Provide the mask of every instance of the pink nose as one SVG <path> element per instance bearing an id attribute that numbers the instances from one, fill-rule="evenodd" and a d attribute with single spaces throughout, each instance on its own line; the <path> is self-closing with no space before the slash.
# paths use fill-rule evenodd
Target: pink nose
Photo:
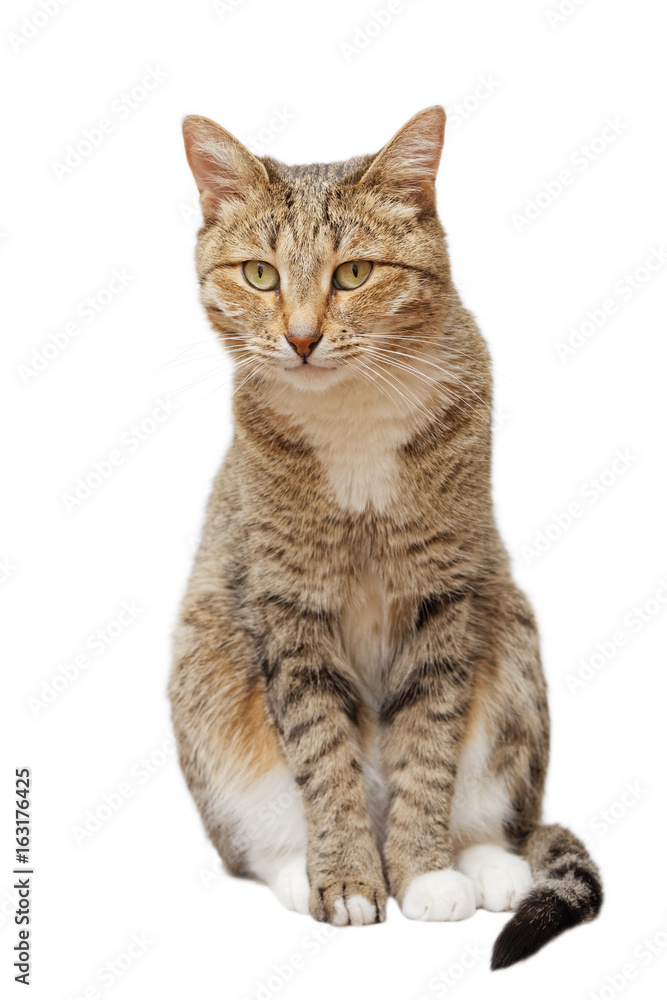
<path id="1" fill-rule="evenodd" d="M 311 352 L 313 347 L 321 338 L 322 334 L 304 335 L 288 334 L 287 339 L 296 353 L 302 357 L 308 356 Z"/>

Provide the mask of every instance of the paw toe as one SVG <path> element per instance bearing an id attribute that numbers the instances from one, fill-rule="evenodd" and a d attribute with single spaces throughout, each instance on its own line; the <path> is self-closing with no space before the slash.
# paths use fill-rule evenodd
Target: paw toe
<path id="1" fill-rule="evenodd" d="M 309 903 L 310 889 L 306 869 L 306 858 L 300 856 L 292 860 L 280 868 L 271 886 L 278 899 L 287 909 L 305 914 L 309 913 Z"/>
<path id="2" fill-rule="evenodd" d="M 466 919 L 474 914 L 476 907 L 474 890 L 471 880 L 460 872 L 450 868 L 417 876 L 409 885 L 401 904 L 402 913 L 410 919 L 443 921 Z"/>
<path id="3" fill-rule="evenodd" d="M 526 860 L 495 845 L 478 845 L 463 852 L 460 859 L 460 868 L 470 877 L 474 886 L 477 905 L 491 911 L 501 911 L 514 909 L 519 901 L 531 888 L 532 878 L 530 867 Z"/>
<path id="4" fill-rule="evenodd" d="M 311 902 L 310 911 L 316 919 L 331 923 L 336 926 L 354 925 L 359 926 L 382 922 L 385 916 L 386 893 L 383 886 L 376 886 L 361 880 L 339 879 L 322 886 L 314 886 L 310 896 Z"/>

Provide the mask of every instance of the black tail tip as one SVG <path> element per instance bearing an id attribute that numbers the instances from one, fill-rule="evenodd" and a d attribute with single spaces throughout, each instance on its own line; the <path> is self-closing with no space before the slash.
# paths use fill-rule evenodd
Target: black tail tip
<path id="1" fill-rule="evenodd" d="M 491 962 L 491 971 L 508 967 L 533 955 L 553 938 L 582 921 L 582 911 L 549 892 L 539 891 L 530 893 L 520 904 L 517 911 L 503 929 L 494 945 Z"/>
<path id="2" fill-rule="evenodd" d="M 524 926 L 518 924 L 513 917 L 505 927 L 494 944 L 490 967 L 492 971 L 506 968 L 529 957 L 542 947 L 546 940 L 538 942 L 528 936 Z"/>

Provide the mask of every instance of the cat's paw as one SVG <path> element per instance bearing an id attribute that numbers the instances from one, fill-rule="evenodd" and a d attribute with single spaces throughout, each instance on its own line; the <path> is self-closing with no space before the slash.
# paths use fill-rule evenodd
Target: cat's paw
<path id="1" fill-rule="evenodd" d="M 309 913 L 309 906 L 310 888 L 306 870 L 306 854 L 295 857 L 278 868 L 270 883 L 270 887 L 278 899 L 287 909 L 305 914 Z"/>
<path id="2" fill-rule="evenodd" d="M 491 911 L 501 911 L 515 909 L 518 902 L 530 889 L 533 881 L 530 867 L 527 861 L 497 845 L 489 844 L 476 845 L 461 852 L 458 861 L 459 868 L 471 879 L 475 889 L 476 905 Z"/>
<path id="3" fill-rule="evenodd" d="M 411 881 L 401 902 L 402 913 L 410 919 L 436 921 L 461 920 L 472 916 L 476 911 L 475 894 L 473 884 L 467 876 L 452 868 L 421 874 Z"/>
<path id="4" fill-rule="evenodd" d="M 310 896 L 310 912 L 315 919 L 338 926 L 351 925 L 366 925 L 384 921 L 386 910 L 386 890 L 384 885 L 378 882 L 349 878 L 345 879 L 323 879 L 312 888 Z"/>

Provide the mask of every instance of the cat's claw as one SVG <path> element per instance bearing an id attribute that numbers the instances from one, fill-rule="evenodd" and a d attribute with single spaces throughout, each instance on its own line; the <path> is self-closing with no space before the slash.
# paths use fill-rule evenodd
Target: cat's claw
<path id="1" fill-rule="evenodd" d="M 330 923 L 336 926 L 355 925 L 367 925 L 384 921 L 386 910 L 386 888 L 382 885 L 367 881 L 350 878 L 348 879 L 322 880 L 321 884 L 313 887 L 310 898 L 310 912 L 317 920 Z"/>

